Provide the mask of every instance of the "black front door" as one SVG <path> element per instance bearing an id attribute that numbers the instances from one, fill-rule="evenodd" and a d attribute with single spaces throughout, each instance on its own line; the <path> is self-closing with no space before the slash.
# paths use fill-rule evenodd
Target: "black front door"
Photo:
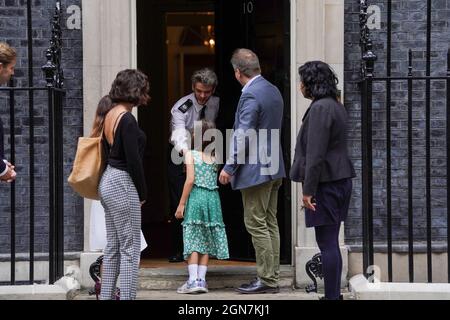
<path id="1" fill-rule="evenodd" d="M 221 106 L 217 124 L 220 129 L 224 130 L 233 126 L 235 112 L 241 93 L 242 88 L 235 78 L 230 62 L 233 51 L 237 48 L 249 48 L 257 54 L 260 60 L 263 76 L 278 87 L 284 96 L 285 104 L 285 117 L 282 135 L 282 145 L 285 157 L 287 169 L 289 169 L 290 149 L 290 85 L 289 68 L 290 64 L 289 11 L 289 1 L 271 0 L 259 0 L 253 1 L 243 0 L 237 1 L 221 0 L 216 2 L 216 69 L 220 82 L 218 90 L 221 98 Z M 241 197 L 240 192 L 233 191 L 228 187 L 221 187 L 221 197 L 223 201 L 224 218 L 228 233 L 231 255 L 236 259 L 254 259 L 254 252 L 250 237 L 245 230 Z M 286 180 L 279 192 L 278 218 L 281 238 L 281 259 L 283 263 L 291 263 L 291 220 L 290 183 Z"/>
<path id="2" fill-rule="evenodd" d="M 166 147 L 169 136 L 169 123 L 171 104 L 167 99 L 171 94 L 170 68 L 168 68 L 168 36 L 166 32 L 169 22 L 168 13 L 184 13 L 186 20 L 194 12 L 213 12 L 215 16 L 215 54 L 214 59 L 219 80 L 219 86 L 217 93 L 221 99 L 220 113 L 217 122 L 218 128 L 224 131 L 233 127 L 235 112 L 241 91 L 229 61 L 234 50 L 240 47 L 252 48 L 260 58 L 264 77 L 279 87 L 285 98 L 285 124 L 282 135 L 285 158 L 288 162 L 290 158 L 289 61 L 289 0 L 269 0 L 245 1 L 228 0 L 211 1 L 167 0 L 138 0 L 138 67 L 150 75 L 152 100 L 150 108 L 139 110 L 139 125 L 146 131 L 148 138 L 145 165 L 150 199 L 143 209 L 143 229 L 150 244 L 147 253 L 149 257 L 161 257 L 169 255 L 170 241 L 168 225 L 173 214 L 168 212 L 167 167 Z M 220 188 L 224 220 L 226 225 L 231 258 L 241 260 L 254 260 L 254 253 L 250 238 L 244 226 L 242 205 L 240 192 L 234 191 L 229 186 Z M 291 235 L 290 186 L 287 181 L 279 191 L 279 222 L 281 238 L 281 259 L 283 263 L 291 263 Z M 183 58 L 183 69 L 190 70 L 188 60 Z M 210 60 L 202 59 L 204 63 Z"/>

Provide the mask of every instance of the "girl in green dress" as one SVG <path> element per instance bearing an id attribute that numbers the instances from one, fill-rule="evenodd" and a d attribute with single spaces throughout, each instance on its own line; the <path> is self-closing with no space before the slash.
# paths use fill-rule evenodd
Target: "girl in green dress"
<path id="1" fill-rule="evenodd" d="M 175 215 L 177 219 L 184 219 L 183 224 L 184 258 L 188 260 L 189 279 L 176 292 L 181 293 L 208 293 L 205 277 L 210 256 L 219 259 L 229 259 L 228 243 L 222 216 L 221 206 L 217 183 L 218 165 L 214 156 L 211 152 L 205 152 L 208 145 L 214 141 L 206 141 L 202 140 L 201 146 L 185 154 L 186 171 L 186 180 L 180 202 Z M 212 124 L 203 120 L 201 132 L 203 138 L 206 131 L 215 128 Z"/>

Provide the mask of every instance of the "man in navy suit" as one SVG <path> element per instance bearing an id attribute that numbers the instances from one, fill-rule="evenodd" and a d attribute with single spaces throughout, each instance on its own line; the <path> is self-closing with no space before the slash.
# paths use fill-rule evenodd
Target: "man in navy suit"
<path id="1" fill-rule="evenodd" d="M 0 42 L 0 86 L 7 83 L 11 77 L 14 73 L 14 69 L 16 64 L 16 51 L 7 44 L 3 42 Z M 16 174 L 14 166 L 7 161 L 4 156 L 4 142 L 3 123 L 0 118 L 0 181 L 5 182 L 11 182 L 15 180 Z"/>
<path id="2" fill-rule="evenodd" d="M 255 251 L 257 268 L 257 278 L 247 284 L 243 284 L 236 290 L 241 293 L 272 293 L 279 292 L 280 254 L 280 239 L 277 218 L 277 209 L 278 191 L 285 176 L 285 171 L 280 144 L 280 139 L 284 104 L 280 91 L 273 85 L 261 76 L 261 69 L 258 57 L 255 53 L 247 49 L 239 49 L 234 52 L 231 62 L 237 80 L 243 87 L 242 94 L 236 112 L 230 155 L 219 178 L 220 182 L 224 185 L 230 183 L 233 189 L 241 191 L 244 209 L 244 220 L 247 231 L 250 233 Z"/>

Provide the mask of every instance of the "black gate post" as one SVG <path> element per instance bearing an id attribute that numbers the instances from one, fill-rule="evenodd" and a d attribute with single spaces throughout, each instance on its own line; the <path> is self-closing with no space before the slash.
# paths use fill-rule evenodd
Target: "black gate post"
<path id="1" fill-rule="evenodd" d="M 10 273 L 11 271 L 10 281 L 11 285 L 16 285 L 16 276 L 15 272 L 16 266 L 16 186 L 14 180 L 11 184 L 10 196 L 11 210 L 10 233 L 11 231 L 11 258 Z M 16 163 L 15 130 L 15 91 L 11 90 L 9 93 L 10 115 L 10 160 L 12 164 Z M 14 81 L 12 78 L 10 81 L 10 87 L 13 88 L 14 86 Z"/>
<path id="2" fill-rule="evenodd" d="M 61 6 L 60 1 L 56 1 L 56 7 L 52 22 L 52 33 L 51 46 L 46 52 L 47 62 L 42 68 L 46 77 L 48 92 L 49 124 L 49 187 L 49 253 L 49 282 L 52 284 L 58 279 L 63 276 L 64 270 L 64 196 L 63 164 L 63 139 L 62 112 L 64 92 L 63 89 L 64 79 L 61 66 L 62 35 L 60 21 L 61 23 Z"/>
<path id="3" fill-rule="evenodd" d="M 374 264 L 373 233 L 373 175 L 372 152 L 372 93 L 374 64 L 378 57 L 372 51 L 372 43 L 367 25 L 367 0 L 360 0 L 360 42 L 362 58 L 361 65 L 361 88 L 362 136 L 362 206 L 363 228 L 363 272 L 368 278 L 371 274 L 368 268 Z"/>

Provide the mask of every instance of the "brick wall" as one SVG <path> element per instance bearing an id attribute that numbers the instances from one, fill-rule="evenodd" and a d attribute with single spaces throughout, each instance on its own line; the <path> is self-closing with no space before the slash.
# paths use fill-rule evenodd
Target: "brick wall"
<path id="1" fill-rule="evenodd" d="M 70 15 L 66 13 L 68 6 L 73 5 L 81 6 L 81 0 L 62 0 L 62 17 L 63 39 L 62 62 L 66 81 L 67 97 L 64 109 L 64 180 L 66 181 L 73 161 L 78 136 L 82 135 L 83 129 L 82 84 L 82 30 L 68 30 L 66 22 Z M 38 93 L 34 95 L 35 149 L 35 252 L 46 252 L 48 248 L 48 214 L 49 210 L 48 167 L 48 118 L 47 101 L 45 97 Z M 27 252 L 29 248 L 29 192 L 29 97 L 26 93 L 17 95 L 15 108 L 16 152 L 16 162 L 18 177 L 16 184 L 16 252 Z M 15 87 L 28 87 L 28 66 L 27 17 L 27 2 L 23 0 L 0 0 L 0 41 L 6 41 L 18 50 L 18 58 L 15 79 Z M 50 20 L 54 13 L 55 0 L 32 0 L 33 48 L 33 58 L 34 86 L 45 86 L 43 74 L 40 68 L 46 62 L 45 51 L 48 47 L 51 34 Z M 66 183 L 64 195 L 64 231 L 65 251 L 81 251 L 83 247 L 83 204 L 81 199 L 74 194 Z M 2 184 L 0 188 L 0 254 L 10 253 L 10 187 Z M 5 126 L 5 156 L 10 157 L 10 131 L 9 102 L 5 93 L 0 93 L 0 114 Z"/>
<path id="2" fill-rule="evenodd" d="M 359 176 L 354 181 L 354 191 L 351 209 L 345 228 L 346 241 L 350 244 L 360 244 L 362 235 L 361 198 L 361 98 L 357 83 L 359 77 L 360 59 L 359 36 L 359 0 L 345 0 L 345 103 L 350 115 L 350 150 Z M 392 76 L 407 76 L 408 49 L 412 48 L 414 75 L 425 75 L 426 65 L 426 0 L 394 0 L 392 6 Z M 399 242 L 407 240 L 408 228 L 407 194 L 407 128 L 407 82 L 394 82 L 392 86 L 391 116 L 392 120 L 392 196 L 393 234 L 394 240 Z M 447 213 L 446 208 L 446 157 L 445 84 L 442 80 L 431 83 L 431 138 L 431 176 L 432 236 L 435 241 L 446 240 Z M 377 82 L 374 86 L 373 115 L 373 140 L 374 192 L 374 235 L 377 242 L 385 242 L 387 233 L 386 212 L 386 104 L 385 84 Z M 419 241 L 426 240 L 425 162 L 425 81 L 419 81 L 414 84 L 413 123 L 413 177 L 413 195 L 414 237 Z M 446 75 L 446 55 L 450 40 L 450 0 L 432 0 L 432 42 L 431 65 L 432 75 Z M 375 67 L 375 76 L 386 76 L 387 0 L 368 0 L 369 5 L 378 5 L 381 9 L 381 30 L 370 30 L 374 46 L 373 50 L 378 57 Z"/>

